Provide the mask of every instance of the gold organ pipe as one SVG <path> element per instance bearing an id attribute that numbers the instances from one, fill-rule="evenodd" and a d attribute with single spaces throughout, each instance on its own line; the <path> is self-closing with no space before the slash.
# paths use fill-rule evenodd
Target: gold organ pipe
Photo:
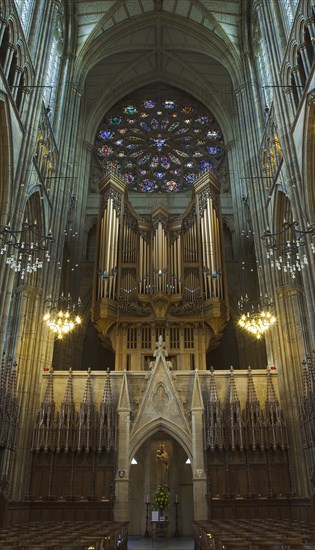
<path id="1" fill-rule="evenodd" d="M 132 249 L 131 251 L 132 243 L 132 234 L 131 230 L 127 225 L 128 237 L 128 249 L 127 247 L 128 260 L 127 260 L 129 264 L 132 260 Z"/>
<path id="2" fill-rule="evenodd" d="M 115 266 L 115 260 L 117 247 L 118 229 L 118 218 L 117 218 L 115 210 L 113 208 L 112 213 L 113 236 L 110 253 L 110 258 L 109 273 L 110 275 Z M 109 276 L 109 295 L 113 300 L 114 294 L 114 286 L 115 280 L 114 282 L 115 277 L 111 276 Z"/>
<path id="3" fill-rule="evenodd" d="M 148 247 L 146 242 L 144 249 L 145 255 L 145 275 L 149 277 L 150 277 L 150 271 L 148 271 Z M 146 289 L 146 293 L 148 293 L 148 290 L 149 280 L 151 284 L 151 279 L 146 279 L 145 282 Z"/>
<path id="4" fill-rule="evenodd" d="M 178 244 L 179 238 L 177 238 L 174 243 L 174 263 L 173 274 L 175 278 L 173 278 L 173 282 L 172 283 L 174 287 L 174 293 L 178 294 L 178 279 L 179 275 L 178 262 Z"/>
<path id="5" fill-rule="evenodd" d="M 128 239 L 128 249 L 127 247 L 128 260 L 127 260 L 129 264 L 131 261 L 131 231 L 129 227 L 127 225 Z"/>
<path id="6" fill-rule="evenodd" d="M 106 231 L 106 223 L 107 209 L 106 209 L 103 216 L 102 221 L 101 236 L 100 253 L 100 257 L 99 268 L 101 272 L 103 272 L 105 260 L 104 256 L 105 254 Z M 100 278 L 100 298 L 104 298 L 104 282 L 103 278 Z"/>
<path id="7" fill-rule="evenodd" d="M 108 287 L 108 297 L 111 298 L 112 277 L 110 275 L 112 266 L 112 262 L 113 246 L 115 238 L 115 231 L 116 227 L 115 222 L 115 212 L 113 207 L 113 203 L 111 200 L 111 205 L 110 218 L 109 222 L 111 230 L 111 237 L 107 244 L 109 244 L 108 249 L 107 267 L 108 275 L 107 285 Z"/>
<path id="8" fill-rule="evenodd" d="M 207 203 L 207 214 L 208 224 L 209 246 L 209 262 L 207 268 L 208 266 L 209 271 L 208 278 L 210 289 L 210 298 L 213 294 L 214 290 L 213 285 L 212 272 L 214 268 L 215 259 L 214 258 L 214 244 L 213 239 L 214 241 L 213 229 L 212 224 L 213 220 L 211 214 L 211 209 L 212 203 L 211 199 L 208 198 Z"/>
<path id="9" fill-rule="evenodd" d="M 109 277 L 109 296 L 112 300 L 114 298 L 115 276 L 111 276 L 112 272 L 116 266 L 117 247 L 118 239 L 119 226 L 118 219 L 116 215 L 116 212 L 113 208 L 112 213 L 113 236 L 112 240 L 110 252 Z"/>
<path id="10" fill-rule="evenodd" d="M 171 275 L 173 275 L 171 282 L 170 281 L 172 288 L 172 293 L 177 293 L 178 291 L 177 284 L 178 270 L 177 259 L 178 261 L 177 246 L 178 239 L 175 239 L 174 243 L 173 244 L 173 263 Z"/>
<path id="11" fill-rule="evenodd" d="M 217 240 L 218 260 L 218 271 L 222 272 L 222 248 L 221 235 L 219 219 L 216 215 L 216 228 Z M 221 299 L 223 296 L 223 280 L 221 276 L 218 279 L 219 288 L 219 292 Z"/>
<path id="12" fill-rule="evenodd" d="M 111 211 L 112 201 L 110 197 L 108 200 L 106 212 L 105 225 L 105 229 L 104 234 L 106 237 L 106 241 L 104 244 L 104 251 L 102 271 L 107 271 L 108 273 L 108 252 L 109 248 L 108 243 L 112 242 L 111 241 L 111 225 L 109 222 Z M 106 280 L 103 276 L 103 297 L 106 297 L 108 286 L 108 277 Z"/>
<path id="13" fill-rule="evenodd" d="M 205 267 L 206 257 L 206 239 L 204 223 L 204 215 L 201 221 L 201 231 L 202 251 L 202 261 Z M 203 281 L 204 291 L 206 295 L 206 297 L 208 297 L 207 288 L 207 276 L 205 270 L 203 270 Z"/>
<path id="14" fill-rule="evenodd" d="M 217 221 L 214 209 L 213 212 L 213 230 L 215 251 L 215 255 L 216 263 L 215 261 L 214 271 L 218 272 L 219 265 L 218 248 L 218 244 L 217 225 Z M 216 279 L 213 279 L 213 283 L 215 294 L 215 296 L 219 297 L 218 281 L 217 277 Z"/>
<path id="15" fill-rule="evenodd" d="M 125 232 L 124 239 L 124 262 L 127 263 L 128 263 L 128 259 L 129 241 L 129 229 L 124 219 L 124 234 Z"/>
<path id="16" fill-rule="evenodd" d="M 118 264 L 118 246 L 120 229 L 120 225 L 119 220 L 115 214 L 115 218 L 116 234 L 115 243 L 113 253 L 113 264 L 112 268 L 115 270 L 117 268 Z M 112 282 L 113 292 L 113 300 L 115 295 L 117 282 L 117 278 L 116 273 L 112 278 L 113 284 Z"/>
<path id="17" fill-rule="evenodd" d="M 123 229 L 123 234 L 122 251 L 122 262 L 124 263 L 126 260 L 126 245 L 125 247 L 126 239 L 126 228 L 124 224 Z"/>
<path id="18" fill-rule="evenodd" d="M 166 283 L 168 275 L 167 270 L 169 268 L 168 253 L 168 235 L 164 230 L 164 268 L 165 272 L 163 275 L 163 290 L 165 293 L 167 289 L 166 284 L 168 283 Z"/>
<path id="19" fill-rule="evenodd" d="M 157 252 L 158 250 L 157 259 L 157 266 L 156 271 L 158 271 L 160 266 L 161 254 L 162 239 L 161 238 L 161 224 L 160 222 L 158 226 L 157 243 Z M 157 290 L 160 290 L 160 283 L 158 274 L 156 273 L 155 275 L 157 284 L 156 286 Z"/>
<path id="20" fill-rule="evenodd" d="M 140 235 L 139 242 L 139 261 L 138 278 L 139 290 L 139 294 L 143 293 L 142 292 L 143 272 L 143 240 L 141 236 Z"/>
<path id="21" fill-rule="evenodd" d="M 185 234 L 185 262 L 189 262 L 189 234 L 187 231 Z"/>
<path id="22" fill-rule="evenodd" d="M 163 231 L 162 224 L 159 224 L 159 230 L 160 228 L 159 235 L 159 257 L 158 270 L 162 269 L 163 262 L 164 248 L 164 244 Z M 158 275 L 157 277 L 158 281 L 158 290 L 161 291 L 162 289 L 162 275 Z"/>
<path id="23" fill-rule="evenodd" d="M 173 250 L 173 266 L 172 273 L 174 277 L 173 276 L 172 284 L 174 287 L 174 293 L 178 294 L 178 238 L 174 241 Z"/>
<path id="24" fill-rule="evenodd" d="M 162 269 L 163 264 L 164 246 L 164 238 L 162 224 L 160 224 L 160 237 L 159 252 L 160 250 L 159 259 L 159 269 Z M 159 291 L 163 290 L 162 289 L 162 281 L 163 283 L 162 275 L 158 275 L 158 279 Z"/>
<path id="25" fill-rule="evenodd" d="M 115 221 L 114 216 L 115 218 L 115 212 L 113 208 L 113 204 L 112 203 L 111 214 L 110 224 L 111 228 L 111 240 L 109 241 L 108 254 L 108 283 L 107 281 L 108 287 L 108 297 L 111 298 L 112 296 L 112 278 L 110 274 L 111 274 L 112 265 L 113 247 L 115 239 Z"/>
<path id="26" fill-rule="evenodd" d="M 129 230 L 130 234 L 130 259 L 131 263 L 134 263 L 135 259 L 134 261 L 135 256 L 134 251 L 134 243 L 135 245 L 134 238 L 134 233 L 132 229 Z"/>
<path id="27" fill-rule="evenodd" d="M 190 246 L 189 247 L 190 251 L 189 256 L 190 257 L 189 259 L 190 263 L 193 262 L 193 227 L 192 225 L 189 231 Z"/>
<path id="28" fill-rule="evenodd" d="M 159 245 L 158 243 L 159 249 L 159 258 L 158 269 L 162 269 L 163 249 L 164 248 L 163 233 L 162 224 L 160 224 L 159 229 L 160 229 L 159 238 Z M 161 291 L 162 285 L 162 276 L 157 275 L 158 283 L 158 290 Z"/>
<path id="29" fill-rule="evenodd" d="M 149 275 L 149 273 L 147 269 L 147 244 L 145 240 L 144 242 L 144 271 L 143 275 L 144 277 L 148 275 Z M 147 290 L 148 283 L 148 279 L 144 279 L 144 292 L 147 293 L 148 289 Z"/>
<path id="30" fill-rule="evenodd" d="M 177 292 L 180 293 L 181 293 L 181 275 L 182 271 L 181 260 L 181 236 L 179 236 L 176 242 L 177 242 L 177 259 L 176 257 L 177 264 L 176 269 L 177 285 Z"/>
<path id="31" fill-rule="evenodd" d="M 153 255 L 154 259 L 153 264 L 152 281 L 149 282 L 152 282 L 150 283 L 155 285 L 155 279 L 156 275 L 155 274 L 157 262 L 157 239 L 156 237 L 157 231 L 154 236 L 153 243 Z"/>
<path id="32" fill-rule="evenodd" d="M 207 268 L 208 261 L 207 252 L 208 240 L 209 238 L 207 230 L 207 220 L 206 213 L 205 211 L 202 219 L 203 225 L 203 231 L 204 237 L 203 235 L 204 243 L 204 266 L 206 270 L 205 271 L 205 290 L 206 296 L 208 299 L 209 295 L 209 290 L 208 285 L 209 281 L 208 280 L 207 274 L 208 266 Z"/>
<path id="33" fill-rule="evenodd" d="M 101 270 L 103 273 L 106 269 L 107 248 L 106 244 L 108 241 L 109 236 L 108 231 L 108 212 L 110 208 L 110 199 L 108 199 L 107 203 L 107 207 L 104 214 L 103 235 L 104 235 L 103 246 L 102 261 Z M 102 297 L 105 298 L 106 296 L 106 280 L 103 276 L 102 279 Z"/>
<path id="34" fill-rule="evenodd" d="M 102 267 L 103 252 L 104 234 L 104 222 L 105 210 L 104 212 L 101 221 L 100 233 L 99 252 L 98 266 L 98 270 L 101 271 Z M 98 300 L 102 298 L 102 280 L 99 276 L 98 280 L 97 289 L 97 296 Z"/>
<path id="35" fill-rule="evenodd" d="M 212 271 L 217 271 L 218 262 L 217 253 L 217 246 L 216 225 L 216 218 L 213 211 L 212 212 L 212 228 L 213 248 L 214 252 L 213 254 L 214 264 L 212 268 Z M 218 297 L 217 279 L 211 277 L 213 289 L 214 296 Z"/>
<path id="36" fill-rule="evenodd" d="M 213 204 L 211 199 L 212 216 L 211 218 L 212 220 L 212 227 L 213 249 L 213 261 L 212 272 L 218 272 L 218 266 L 219 261 L 218 254 L 218 247 L 217 224 L 217 219 Z M 214 295 L 214 296 L 218 297 L 218 280 L 215 278 L 211 277 L 213 287 Z"/>
<path id="37" fill-rule="evenodd" d="M 125 223 L 123 228 L 124 232 L 124 238 L 123 242 L 124 250 L 123 258 L 123 262 L 126 263 L 128 262 L 128 250 L 129 246 L 128 239 L 129 235 L 128 234 L 128 227 Z"/>
<path id="38" fill-rule="evenodd" d="M 136 263 L 137 257 L 137 235 L 133 230 L 132 235 L 132 241 L 133 259 L 133 263 Z"/>

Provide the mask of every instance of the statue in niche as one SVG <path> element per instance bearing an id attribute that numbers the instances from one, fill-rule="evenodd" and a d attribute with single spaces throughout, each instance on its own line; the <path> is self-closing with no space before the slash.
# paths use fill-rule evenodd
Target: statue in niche
<path id="1" fill-rule="evenodd" d="M 160 445 L 156 452 L 155 462 L 157 463 L 157 486 L 164 486 L 162 485 L 168 486 L 168 482 L 169 460 L 169 456 L 164 443 L 160 443 Z"/>

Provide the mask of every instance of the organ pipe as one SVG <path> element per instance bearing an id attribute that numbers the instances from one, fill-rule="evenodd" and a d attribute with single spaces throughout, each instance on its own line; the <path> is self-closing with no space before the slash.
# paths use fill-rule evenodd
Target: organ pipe
<path id="1" fill-rule="evenodd" d="M 123 195 L 126 190 L 126 185 L 118 182 L 118 178 L 105 181 L 103 197 L 104 208 L 100 224 L 98 272 L 99 276 L 97 287 L 97 299 L 101 300 L 105 298 L 115 301 L 120 294 L 136 303 L 138 295 L 147 296 L 156 293 L 166 293 L 179 296 L 177 303 L 181 296 L 184 302 L 193 303 L 199 299 L 223 298 L 222 258 L 221 227 L 217 201 L 218 189 L 208 173 L 195 184 L 195 194 L 185 213 L 174 222 L 169 219 L 169 214 L 164 206 L 157 206 L 148 219 L 141 219 L 127 200 L 123 201 Z"/>

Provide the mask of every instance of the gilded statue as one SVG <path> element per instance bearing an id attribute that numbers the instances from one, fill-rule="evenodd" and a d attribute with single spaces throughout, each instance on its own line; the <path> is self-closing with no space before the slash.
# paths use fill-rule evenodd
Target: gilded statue
<path id="1" fill-rule="evenodd" d="M 163 444 L 162 442 L 156 452 L 156 456 L 155 460 L 157 464 L 157 484 L 161 486 L 165 485 L 168 486 L 168 482 L 169 460 L 169 456 L 166 450 L 164 442 Z"/>

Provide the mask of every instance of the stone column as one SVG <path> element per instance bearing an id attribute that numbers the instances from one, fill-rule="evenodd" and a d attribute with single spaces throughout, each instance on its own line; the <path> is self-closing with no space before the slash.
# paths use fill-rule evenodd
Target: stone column
<path id="1" fill-rule="evenodd" d="M 8 49 L 6 58 L 4 66 L 4 73 L 7 80 L 9 75 L 12 60 L 13 58 L 14 53 L 16 50 L 14 44 L 10 43 L 8 45 Z"/>
<path id="2" fill-rule="evenodd" d="M 16 68 L 13 84 L 14 88 L 12 88 L 12 92 L 11 92 L 14 99 L 16 101 L 17 94 L 18 92 L 18 88 L 22 75 L 22 67 L 18 66 Z"/>
<path id="3" fill-rule="evenodd" d="M 0 16 L 0 45 L 2 42 L 3 36 L 6 28 L 7 26 L 7 22 L 4 18 Z"/>
<path id="4" fill-rule="evenodd" d="M 128 387 L 127 374 L 125 370 L 123 377 L 119 402 L 117 410 L 118 418 L 118 436 L 117 447 L 118 451 L 117 460 L 117 467 L 115 479 L 115 494 L 114 517 L 115 521 L 128 521 L 129 517 L 129 472 L 130 466 L 129 451 L 130 429 L 130 405 Z"/>
<path id="5" fill-rule="evenodd" d="M 287 425 L 290 449 L 290 464 L 292 471 L 292 478 L 295 482 L 295 491 L 300 495 L 309 495 L 309 484 L 310 474 L 304 451 L 301 431 L 300 408 L 302 393 L 302 369 L 301 360 L 304 356 L 305 344 L 308 338 L 308 330 L 306 325 L 302 323 L 302 319 L 306 319 L 305 306 L 303 292 L 296 284 L 291 283 L 277 289 L 278 317 L 278 344 L 274 348 L 275 357 L 279 372 L 279 390 L 281 397 L 281 405 Z M 283 361 L 282 357 L 286 357 L 286 362 Z"/>
<path id="6" fill-rule="evenodd" d="M 193 480 L 194 502 L 194 521 L 207 520 L 207 503 L 206 499 L 207 489 L 207 478 L 205 470 L 204 458 L 203 423 L 204 408 L 199 381 L 198 372 L 196 369 L 191 410 L 192 419 L 192 454 Z"/>
<path id="7" fill-rule="evenodd" d="M 306 49 L 306 46 L 305 42 L 301 44 L 300 44 L 298 49 L 300 51 L 303 64 L 306 76 L 306 79 L 309 74 L 311 69 L 311 68 L 309 60 Z"/>
<path id="8" fill-rule="evenodd" d="M 40 394 L 39 382 L 40 364 L 38 360 L 42 328 L 42 320 L 40 316 L 41 289 L 25 285 L 16 295 L 13 316 L 13 321 L 17 325 L 13 325 L 11 337 L 13 350 L 15 348 L 15 359 L 17 363 L 18 383 L 18 389 L 17 393 L 20 406 L 20 415 L 16 459 L 13 471 L 10 472 L 10 480 L 12 489 L 11 496 L 16 499 L 23 499 L 28 488 L 24 485 L 28 476 L 30 450 L 33 424 L 38 409 Z"/>

